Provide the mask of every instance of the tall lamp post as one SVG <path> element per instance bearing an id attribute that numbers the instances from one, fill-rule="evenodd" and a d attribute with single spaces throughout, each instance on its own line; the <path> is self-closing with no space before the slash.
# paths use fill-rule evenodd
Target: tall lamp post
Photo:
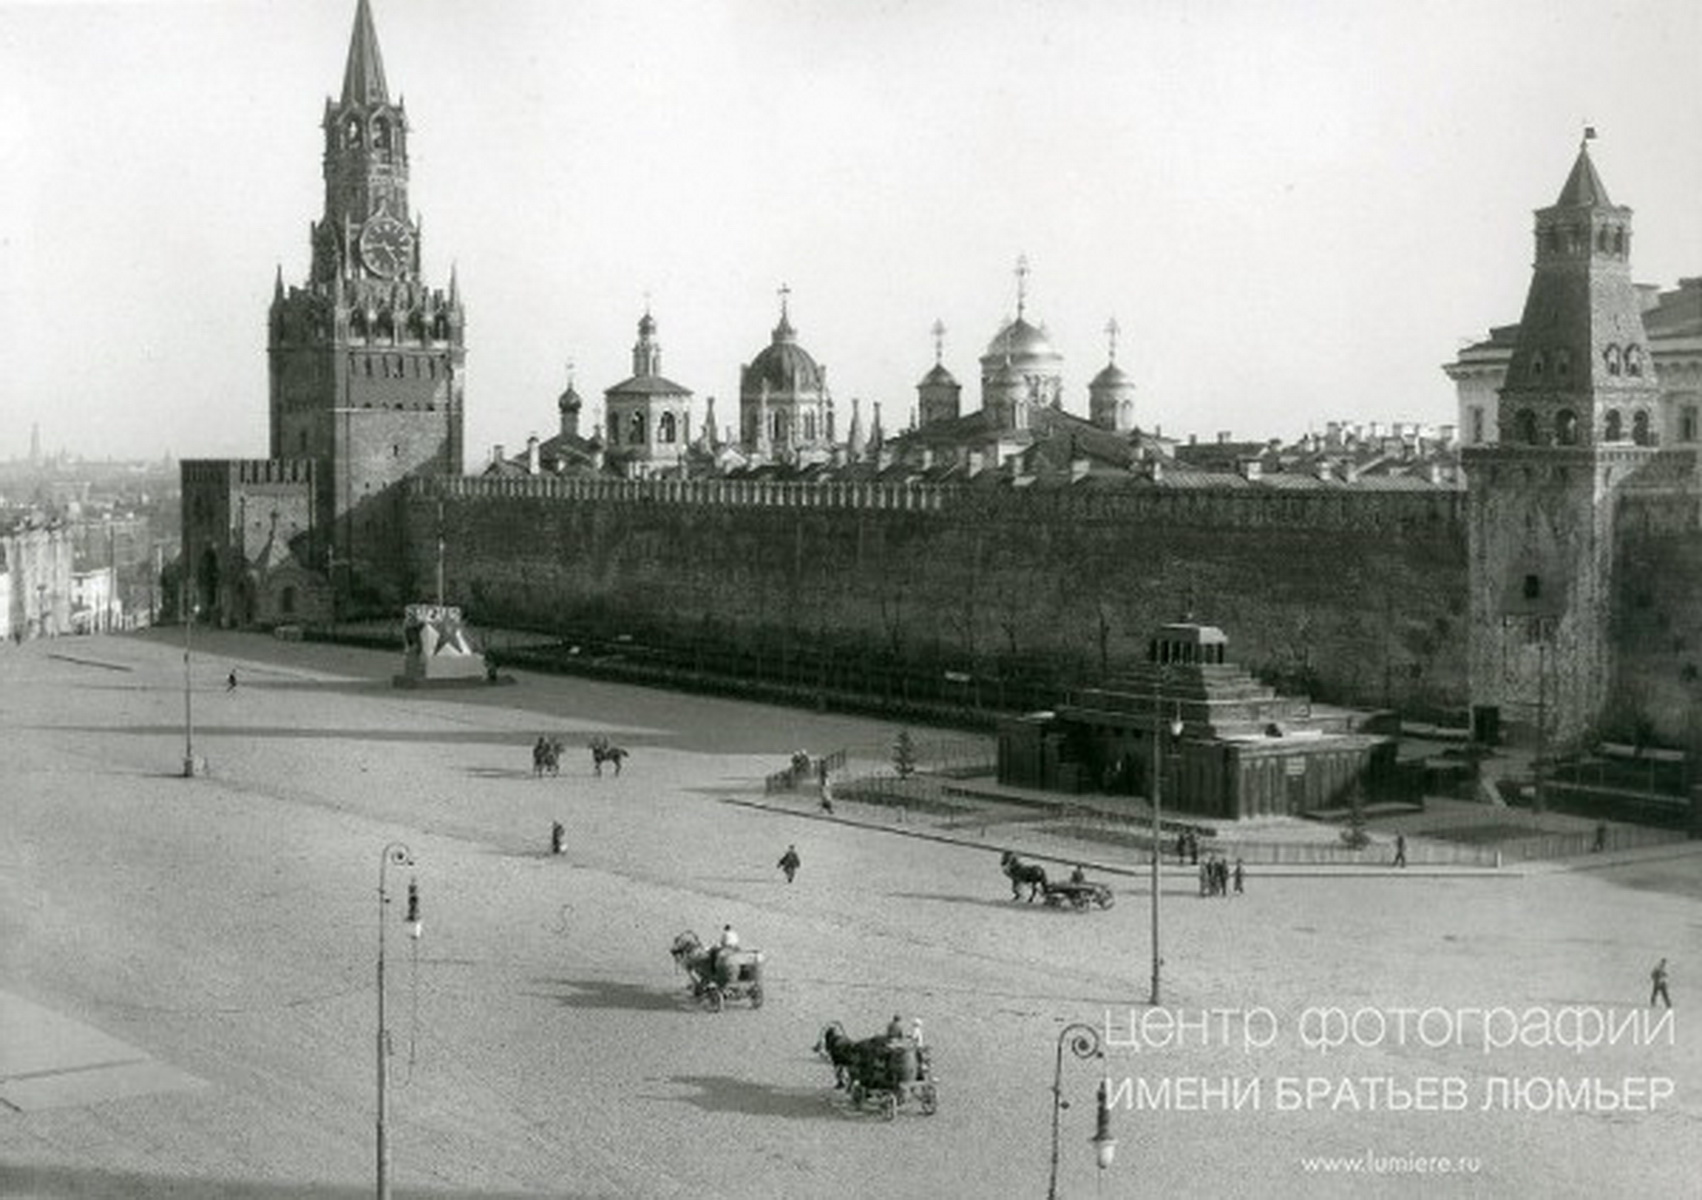
<path id="1" fill-rule="evenodd" d="M 1057 1200 L 1057 1188 L 1061 1111 L 1068 1106 L 1062 1097 L 1061 1081 L 1064 1052 L 1067 1045 L 1073 1055 L 1079 1059 L 1102 1058 L 1101 1040 L 1097 1030 L 1083 1023 L 1071 1023 L 1062 1029 L 1058 1036 L 1054 1077 L 1050 1175 L 1047 1200 Z M 1099 1170 L 1109 1169 L 1114 1159 L 1117 1140 L 1109 1133 L 1108 1088 L 1102 1079 L 1097 1094 L 1096 1134 L 1090 1140 L 1095 1147 Z"/>
<path id="2" fill-rule="evenodd" d="M 391 1156 L 387 1130 L 388 1108 L 387 1088 L 391 1050 L 387 1028 L 385 988 L 386 908 L 389 902 L 387 887 L 387 870 L 390 864 L 412 867 L 414 859 L 405 843 L 393 842 L 385 846 L 381 858 L 379 888 L 379 943 L 377 967 L 377 1111 L 376 1122 L 377 1200 L 391 1200 L 390 1176 Z M 417 940 L 422 932 L 417 884 L 409 882 L 407 920 L 410 936 Z"/>
<path id="3" fill-rule="evenodd" d="M 1183 724 L 1179 712 L 1167 723 L 1163 720 L 1161 686 L 1165 676 L 1162 668 L 1156 668 L 1153 689 L 1153 740 L 1151 803 L 1151 974 L 1150 1005 L 1157 1007 L 1161 1002 L 1160 895 L 1160 867 L 1162 850 L 1161 797 L 1163 773 L 1162 757 L 1166 734 L 1173 738 L 1181 735 Z"/>
<path id="4" fill-rule="evenodd" d="M 199 606 L 190 601 L 185 610 L 184 689 L 185 725 L 185 747 L 183 761 L 183 778 L 194 778 L 197 773 L 193 744 L 192 693 L 192 648 L 191 631 Z"/>

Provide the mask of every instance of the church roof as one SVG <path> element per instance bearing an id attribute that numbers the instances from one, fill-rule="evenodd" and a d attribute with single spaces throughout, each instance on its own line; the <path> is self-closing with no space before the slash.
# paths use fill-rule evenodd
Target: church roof
<path id="1" fill-rule="evenodd" d="M 605 396 L 628 395 L 678 395 L 691 396 L 691 390 L 659 375 L 633 376 L 605 390 Z"/>
<path id="2" fill-rule="evenodd" d="M 957 382 L 951 372 L 940 363 L 936 363 L 919 382 L 918 387 L 941 385 L 951 385 L 956 386 Z"/>
<path id="3" fill-rule="evenodd" d="M 342 95 L 342 104 L 353 103 L 367 105 L 389 103 L 381 55 L 368 0 L 358 0 L 345 72 Z"/>
<path id="4" fill-rule="evenodd" d="M 1556 203 L 1556 207 L 1611 207 L 1611 202 L 1589 156 L 1586 144 L 1582 146 L 1569 176 Z"/>

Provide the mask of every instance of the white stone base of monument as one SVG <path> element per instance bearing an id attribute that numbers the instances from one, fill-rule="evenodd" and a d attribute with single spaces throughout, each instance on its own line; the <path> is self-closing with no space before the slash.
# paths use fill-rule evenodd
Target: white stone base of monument
<path id="1" fill-rule="evenodd" d="M 404 672 L 393 677 L 393 686 L 411 688 L 476 685 L 487 683 L 487 666 L 481 656 L 438 654 L 430 657 L 410 654 L 404 658 Z"/>

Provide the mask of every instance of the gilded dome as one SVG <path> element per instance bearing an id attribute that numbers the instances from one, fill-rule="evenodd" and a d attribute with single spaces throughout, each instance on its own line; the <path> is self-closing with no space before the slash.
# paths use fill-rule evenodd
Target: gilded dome
<path id="1" fill-rule="evenodd" d="M 1035 360 L 1060 361 L 1062 356 L 1053 348 L 1043 328 L 1033 325 L 1020 316 L 1002 328 L 990 343 L 982 360 L 984 364 L 990 364 L 1007 357 L 1019 364 Z"/>

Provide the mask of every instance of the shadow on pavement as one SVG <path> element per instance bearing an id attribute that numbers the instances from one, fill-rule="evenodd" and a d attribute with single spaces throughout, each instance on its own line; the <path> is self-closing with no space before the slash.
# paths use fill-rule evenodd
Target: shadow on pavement
<path id="1" fill-rule="evenodd" d="M 658 991 L 653 987 L 617 981 L 597 980 L 541 979 L 536 983 L 549 988 L 570 990 L 533 993 L 568 1008 L 687 1012 L 693 1007 L 682 984 L 678 990 Z"/>
<path id="2" fill-rule="evenodd" d="M 196 722 L 195 738 L 216 738 L 368 741 L 511 746 L 517 755 L 529 753 L 531 741 L 525 734 L 502 730 L 467 731 L 340 728 L 336 729 L 280 726 L 246 726 Z M 182 736 L 182 723 L 167 725 L 84 726 L 68 725 L 42 725 L 26 727 L 47 732 L 111 735 L 115 734 L 141 737 Z"/>
<path id="3" fill-rule="evenodd" d="M 288 1183 L 75 1168 L 59 1166 L 31 1167 L 0 1165 L 0 1195 L 59 1200 L 66 1198 L 124 1197 L 130 1200 L 137 1198 L 168 1197 L 172 1200 L 289 1200 L 311 1197 L 321 1200 L 370 1200 L 375 1186 L 369 1182 L 353 1185 L 312 1182 Z M 422 1186 L 408 1181 L 395 1184 L 396 1194 L 411 1197 L 482 1197 L 491 1200 L 521 1200 L 539 1193 L 459 1187 Z M 592 1200 L 598 1193 L 552 1190 L 549 1194 L 565 1200 Z"/>
<path id="4" fill-rule="evenodd" d="M 773 1116 L 807 1120 L 831 1120 L 840 1118 L 839 1111 L 824 1102 L 822 1090 L 814 1088 L 778 1088 L 747 1080 L 726 1076 L 673 1076 L 667 1082 L 699 1089 L 699 1094 L 679 1099 L 706 1112 L 732 1112 L 758 1116 Z"/>

